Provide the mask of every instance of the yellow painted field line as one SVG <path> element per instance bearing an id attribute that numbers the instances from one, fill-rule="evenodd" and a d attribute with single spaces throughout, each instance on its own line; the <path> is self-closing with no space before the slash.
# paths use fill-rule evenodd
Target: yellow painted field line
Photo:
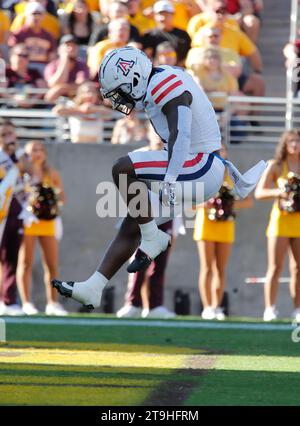
<path id="1" fill-rule="evenodd" d="M 178 354 L 155 354 L 157 353 L 123 352 L 95 351 L 51 349 L 35 349 L 31 348 L 21 349 L 16 349 L 4 348 L 0 350 L 0 363 L 12 364 L 14 363 L 35 364 L 70 365 L 91 366 L 133 367 L 172 369 L 185 368 L 186 361 L 189 356 Z"/>

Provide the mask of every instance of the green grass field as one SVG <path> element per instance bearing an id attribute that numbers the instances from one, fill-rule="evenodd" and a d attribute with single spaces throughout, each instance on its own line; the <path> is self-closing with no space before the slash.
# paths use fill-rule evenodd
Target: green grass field
<path id="1" fill-rule="evenodd" d="M 185 318 L 166 321 L 136 320 L 121 321 L 109 316 L 79 315 L 62 319 L 45 317 L 27 318 L 6 318 L 7 343 L 0 343 L 0 405 L 47 405 L 148 406 L 157 405 L 161 406 L 248 405 L 300 405 L 300 343 L 293 343 L 291 336 L 293 331 L 290 322 L 278 322 L 267 325 L 248 320 L 234 320 L 223 323 L 205 322 L 195 318 Z"/>

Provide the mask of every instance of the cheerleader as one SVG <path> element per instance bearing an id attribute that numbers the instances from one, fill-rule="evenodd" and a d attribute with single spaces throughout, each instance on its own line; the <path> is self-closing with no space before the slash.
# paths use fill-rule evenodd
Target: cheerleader
<path id="1" fill-rule="evenodd" d="M 209 200 L 197 209 L 194 231 L 194 239 L 197 243 L 200 264 L 199 283 L 199 290 L 203 308 L 201 315 L 203 319 L 210 319 L 225 320 L 225 315 L 221 307 L 225 286 L 226 270 L 234 241 L 235 237 L 235 209 L 244 208 L 248 208 L 252 206 L 252 199 L 248 197 L 242 200 L 235 200 L 231 192 L 233 184 L 226 172 L 224 182 L 217 196 Z M 221 151 L 222 158 L 227 158 L 227 152 L 224 146 Z"/>
<path id="2" fill-rule="evenodd" d="M 278 316 L 278 312 L 276 309 L 276 302 L 279 285 L 279 279 L 287 252 L 289 256 L 290 280 L 290 293 L 293 301 L 294 307 L 293 317 L 300 322 L 300 217 L 299 204 L 292 199 L 288 180 L 291 172 L 298 181 L 297 192 L 292 194 L 299 199 L 300 185 L 300 163 L 300 131 L 295 129 L 283 133 L 280 141 L 277 147 L 274 159 L 270 160 L 268 166 L 263 175 L 256 189 L 255 195 L 258 200 L 275 200 L 271 211 L 270 218 L 266 233 L 268 241 L 268 265 L 264 290 L 265 302 L 264 321 L 270 321 L 275 320 Z"/>
<path id="3" fill-rule="evenodd" d="M 66 315 L 67 313 L 63 307 L 57 302 L 57 292 L 51 287 L 51 279 L 57 276 L 58 268 L 58 242 L 56 236 L 56 218 L 58 214 L 58 205 L 64 201 L 64 191 L 59 173 L 48 164 L 46 151 L 42 142 L 38 141 L 32 141 L 27 144 L 25 148 L 32 164 L 32 173 L 26 189 L 28 193 L 28 201 L 22 215 L 24 219 L 24 237 L 20 252 L 18 272 L 18 277 L 19 291 L 22 302 L 24 314 L 33 315 L 39 313 L 31 301 L 31 295 L 30 295 L 32 272 L 36 242 L 38 241 L 41 248 L 44 273 L 44 279 L 46 290 L 47 305 L 45 311 L 47 315 Z"/>

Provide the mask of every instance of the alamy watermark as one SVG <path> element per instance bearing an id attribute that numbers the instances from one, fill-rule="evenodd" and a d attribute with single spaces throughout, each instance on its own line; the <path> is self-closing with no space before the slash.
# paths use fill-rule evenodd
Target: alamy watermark
<path id="1" fill-rule="evenodd" d="M 292 323 L 293 330 L 291 336 L 292 341 L 295 343 L 299 343 L 300 341 L 300 324 L 295 318 Z"/>
<path id="2" fill-rule="evenodd" d="M 180 216 L 185 218 L 185 226 L 191 229 L 194 225 L 195 210 L 193 206 L 204 202 L 204 183 L 192 181 L 177 182 L 175 188 L 175 205 L 162 205 L 159 199 L 160 182 L 150 182 L 146 186 L 145 182 L 140 181 L 136 181 L 127 186 L 128 178 L 125 174 L 120 176 L 120 192 L 117 188 L 114 183 L 107 181 L 101 182 L 97 185 L 96 192 L 100 197 L 96 205 L 96 213 L 99 218 L 125 218 L 129 210 L 131 217 L 148 217 L 148 195 L 150 199 L 152 210 L 152 215 L 155 219 L 164 218 L 171 218 Z M 124 200 L 121 194 L 123 194 Z"/>
<path id="3" fill-rule="evenodd" d="M 5 320 L 0 318 L 0 343 L 2 342 L 6 342 L 6 325 Z"/>

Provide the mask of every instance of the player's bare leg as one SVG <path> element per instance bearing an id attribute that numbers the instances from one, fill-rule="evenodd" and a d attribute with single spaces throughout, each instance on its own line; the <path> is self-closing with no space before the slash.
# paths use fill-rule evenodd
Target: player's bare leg
<path id="1" fill-rule="evenodd" d="M 142 256 L 136 258 L 128 268 L 133 272 L 140 269 L 148 266 L 151 261 L 167 248 L 171 236 L 159 230 L 151 214 L 151 206 L 148 194 L 148 187 L 140 182 L 141 192 L 139 196 L 141 205 L 143 202 L 145 215 L 138 215 L 134 218 L 129 215 L 125 218 L 117 235 L 108 248 L 98 269 L 89 279 L 83 282 L 75 282 L 71 281 L 65 282 L 57 280 L 52 281 L 53 286 L 64 296 L 71 297 L 89 307 L 95 308 L 100 306 L 102 292 L 106 284 L 132 255 L 139 245 L 140 249 L 143 253 Z M 130 202 L 136 194 L 129 194 L 129 185 L 138 181 L 135 176 L 134 169 L 129 157 L 123 157 L 113 166 L 113 179 L 128 207 L 130 206 Z M 121 177 L 127 177 L 126 185 L 122 185 Z"/>
<path id="2" fill-rule="evenodd" d="M 151 206 L 148 193 L 148 188 L 146 184 L 138 180 L 136 177 L 133 165 L 129 157 L 125 156 L 118 160 L 118 161 L 113 167 L 112 173 L 114 181 L 123 199 L 126 203 L 130 214 L 135 218 L 139 228 L 141 238 L 139 255 L 127 268 L 128 272 L 135 272 L 141 269 L 148 267 L 152 260 L 168 247 L 170 240 L 170 236 L 162 231 L 158 229 L 155 221 L 152 216 Z M 130 207 L 130 203 L 136 195 L 135 190 L 133 194 L 130 193 L 130 185 L 133 189 L 133 185 L 138 183 L 139 187 L 139 192 L 140 206 L 143 206 L 139 215 L 137 211 L 133 212 Z"/>
<path id="3" fill-rule="evenodd" d="M 127 262 L 136 250 L 140 241 L 140 234 L 139 227 L 135 219 L 132 218 L 128 215 L 123 221 L 121 226 L 116 236 L 107 249 L 101 261 L 99 267 L 97 271 L 110 280 L 123 265 L 123 264 Z"/>

